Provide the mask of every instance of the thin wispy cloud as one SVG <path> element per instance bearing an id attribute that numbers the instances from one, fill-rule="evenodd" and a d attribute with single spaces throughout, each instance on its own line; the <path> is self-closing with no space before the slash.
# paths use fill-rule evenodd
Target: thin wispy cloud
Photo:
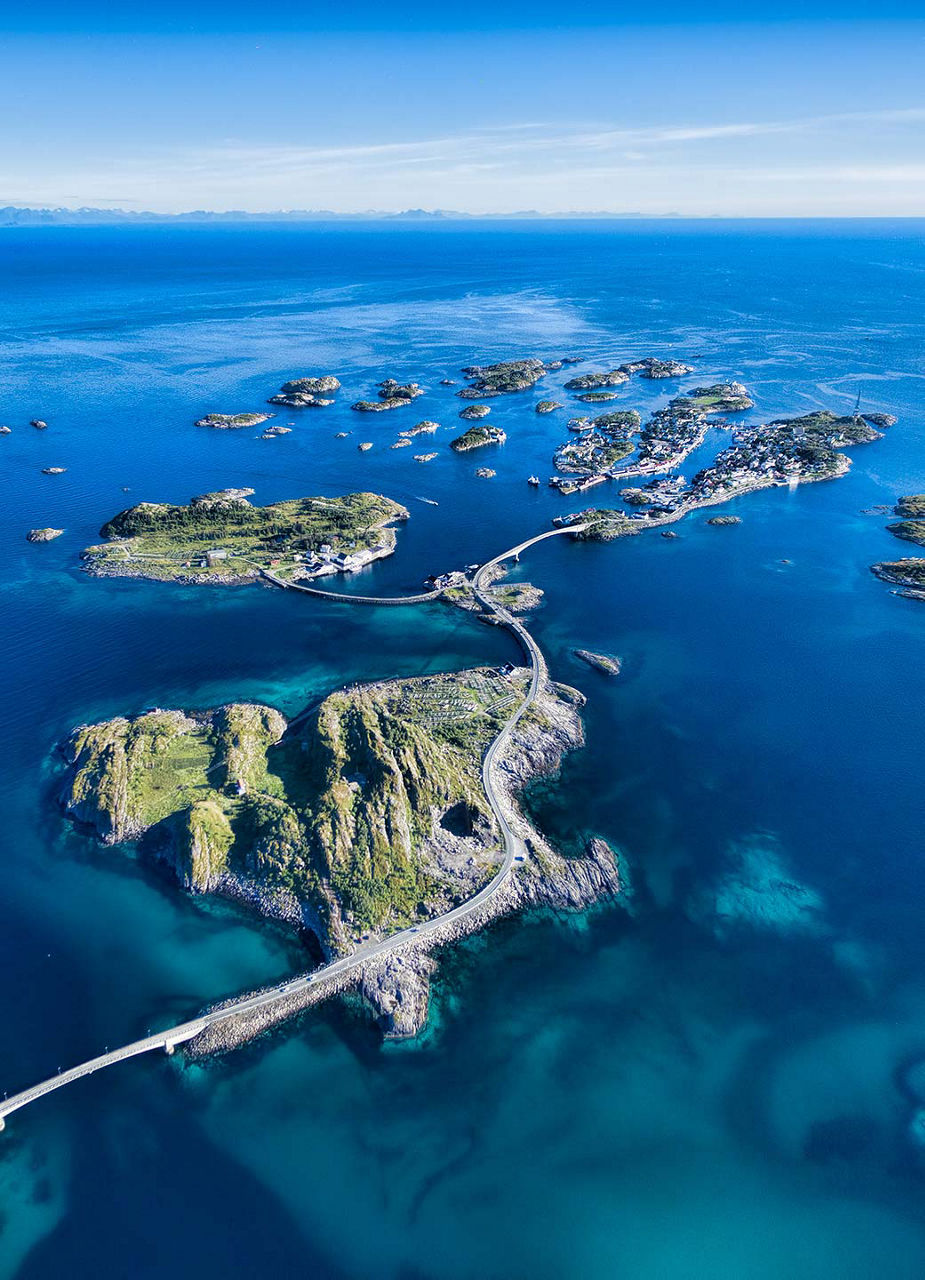
<path id="1" fill-rule="evenodd" d="M 163 192 L 170 191 L 170 207 L 254 208 L 398 209 L 413 206 L 457 208 L 477 212 L 523 209 L 638 209 L 648 212 L 753 212 L 757 191 L 765 191 L 770 211 L 781 211 L 781 187 L 803 187 L 785 198 L 794 212 L 828 212 L 826 186 L 857 187 L 844 208 L 850 212 L 910 212 L 909 201 L 918 192 L 925 213 L 925 169 L 919 139 L 925 107 L 909 108 L 810 115 L 795 118 L 625 126 L 587 122 L 565 126 L 535 121 L 406 139 L 371 140 L 341 145 L 265 145 L 229 139 L 219 145 L 153 149 L 117 163 L 109 161 L 68 173 L 66 157 L 49 169 L 56 177 L 34 188 L 30 200 L 55 203 L 57 190 L 82 191 L 79 203 L 110 202 L 113 185 L 134 188 L 133 204 L 164 209 Z M 891 190 L 892 207 L 874 208 L 872 194 L 882 202 L 884 187 Z M 20 192 L 30 189 L 24 174 L 11 182 Z"/>

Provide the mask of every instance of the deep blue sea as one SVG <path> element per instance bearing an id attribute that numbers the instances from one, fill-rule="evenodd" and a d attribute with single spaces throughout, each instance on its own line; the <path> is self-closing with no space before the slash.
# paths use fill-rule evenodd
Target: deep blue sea
<path id="1" fill-rule="evenodd" d="M 851 475 L 834 483 L 768 491 L 735 502 L 742 524 L 720 530 L 689 516 L 672 541 L 653 533 L 605 546 L 554 540 L 530 552 L 517 572 L 547 592 L 532 625 L 556 676 L 586 693 L 587 747 L 530 797 L 539 822 L 569 849 L 593 831 L 620 847 L 633 873 L 635 910 L 509 920 L 443 955 L 428 1033 L 411 1046 L 384 1046 L 361 1008 L 336 1003 L 225 1061 L 202 1067 L 152 1055 L 75 1084 L 11 1118 L 0 1138 L 0 1276 L 24 1279 L 263 1277 L 327 1280 L 920 1280 L 925 1273 L 925 1155 L 909 1136 L 914 1107 L 902 1073 L 925 1049 L 925 605 L 896 597 L 867 567 L 904 552 L 870 508 L 925 487 L 925 225 L 918 223 L 611 223 L 14 228 L 0 233 L 0 437 L 1 653 L 0 1091 L 10 1091 L 307 963 L 296 939 L 229 906 L 190 900 L 161 876 L 69 829 L 55 807 L 56 745 L 75 723 L 156 706 L 196 708 L 231 699 L 261 699 L 288 713 L 343 682 L 515 658 L 512 639 L 448 608 L 356 610 L 262 587 L 221 590 L 85 578 L 77 558 L 108 517 L 137 500 L 176 501 L 225 485 L 253 486 L 256 502 L 372 488 L 409 505 L 396 556 L 360 576 L 357 591 L 414 589 L 425 574 L 484 559 L 583 504 L 524 484 L 531 471 L 545 478 L 568 415 L 532 412 L 570 373 L 492 403 L 509 441 L 488 458 L 449 452 L 460 403 L 439 381 L 468 364 L 512 357 L 584 354 L 595 368 L 654 353 L 696 366 L 688 385 L 735 377 L 753 389 L 755 422 L 823 407 L 889 411 L 900 419 L 879 443 L 854 448 Z M 203 412 L 258 409 L 287 377 L 328 371 L 344 382 L 336 407 L 277 416 L 296 427 L 280 439 L 194 428 Z M 411 409 L 362 417 L 347 407 L 388 374 L 429 388 Z M 614 407 L 663 405 L 677 385 L 632 381 Z M 624 674 L 607 680 L 573 658 L 575 645 L 620 654 Z M 443 425 L 418 448 L 390 451 L 397 432 L 426 417 Z M 67 530 L 55 543 L 27 545 L 24 532 L 46 524 Z"/>

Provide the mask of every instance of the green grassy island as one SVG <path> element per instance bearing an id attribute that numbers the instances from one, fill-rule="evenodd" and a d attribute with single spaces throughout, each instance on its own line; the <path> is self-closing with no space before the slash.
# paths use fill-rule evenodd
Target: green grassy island
<path id="1" fill-rule="evenodd" d="M 461 435 L 450 442 L 450 446 L 454 451 L 463 452 L 491 444 L 503 444 L 506 440 L 506 434 L 501 428 L 490 425 L 472 426 Z"/>
<path id="2" fill-rule="evenodd" d="M 198 714 L 158 710 L 77 728 L 64 746 L 68 769 L 61 795 L 66 812 L 109 845 L 137 841 L 140 853 L 166 863 L 187 890 L 246 899 L 264 913 L 311 926 L 331 953 L 349 951 L 362 931 L 386 932 L 443 912 L 472 895 L 500 863 L 500 844 L 481 780 L 482 755 L 527 690 L 529 672 L 480 668 L 457 673 L 386 681 L 335 692 L 290 727 L 279 713 L 266 706 L 235 704 Z M 555 687 L 531 712 L 531 724 L 540 729 L 559 704 L 574 704 L 579 695 Z"/>
<path id="3" fill-rule="evenodd" d="M 254 581 L 263 569 L 271 569 L 276 576 L 293 580 L 349 571 L 394 552 L 396 535 L 391 523 L 408 518 L 408 510 L 389 499 L 373 493 L 357 493 L 335 498 L 301 498 L 261 507 L 249 503 L 250 489 L 230 489 L 194 497 L 187 506 L 144 503 L 121 512 L 100 529 L 105 542 L 81 553 L 86 571 L 97 576 L 141 577 L 164 581 L 229 584 Z"/>

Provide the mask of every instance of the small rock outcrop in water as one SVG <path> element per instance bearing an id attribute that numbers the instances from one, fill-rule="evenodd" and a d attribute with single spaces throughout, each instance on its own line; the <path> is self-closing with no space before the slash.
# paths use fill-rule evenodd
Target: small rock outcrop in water
<path id="1" fill-rule="evenodd" d="M 711 517 L 707 520 L 707 524 L 720 527 L 736 525 L 741 523 L 741 517 L 733 515 L 720 515 Z"/>
<path id="2" fill-rule="evenodd" d="M 542 415 L 547 414 L 563 407 L 561 403 L 554 400 L 547 399 L 538 401 L 535 407 L 535 413 Z"/>
<path id="3" fill-rule="evenodd" d="M 621 660 L 614 656 L 576 648 L 572 651 L 577 657 L 595 669 L 609 675 L 619 675 L 622 668 Z"/>
<path id="4" fill-rule="evenodd" d="M 0 434 L 4 435 L 11 434 L 11 428 L 5 424 L 0 426 Z"/>
<path id="5" fill-rule="evenodd" d="M 47 542 L 55 539 L 63 534 L 64 530 L 48 527 L 44 528 L 31 529 L 26 536 L 28 541 L 32 543 Z"/>
<path id="6" fill-rule="evenodd" d="M 46 421 L 39 419 L 30 420 L 30 425 L 39 430 L 46 430 L 48 425 Z"/>
<path id="7" fill-rule="evenodd" d="M 50 467 L 42 468 L 42 474 L 47 475 L 55 475 L 64 474 L 68 468 L 54 466 Z"/>
<path id="8" fill-rule="evenodd" d="M 460 412 L 459 417 L 464 420 L 477 420 L 488 416 L 490 412 L 490 407 L 482 404 L 473 404 L 468 406 Z"/>

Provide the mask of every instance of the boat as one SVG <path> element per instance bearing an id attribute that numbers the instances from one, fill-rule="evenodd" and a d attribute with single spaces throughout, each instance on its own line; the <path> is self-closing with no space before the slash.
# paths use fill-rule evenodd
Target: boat
<path id="1" fill-rule="evenodd" d="M 535 475 L 529 476 L 527 481 L 528 485 L 535 487 L 539 487 L 540 483 L 539 478 Z"/>
<path id="2" fill-rule="evenodd" d="M 438 501 L 428 498 L 423 497 L 419 497 L 418 500 L 429 505 L 437 506 L 439 505 Z"/>

